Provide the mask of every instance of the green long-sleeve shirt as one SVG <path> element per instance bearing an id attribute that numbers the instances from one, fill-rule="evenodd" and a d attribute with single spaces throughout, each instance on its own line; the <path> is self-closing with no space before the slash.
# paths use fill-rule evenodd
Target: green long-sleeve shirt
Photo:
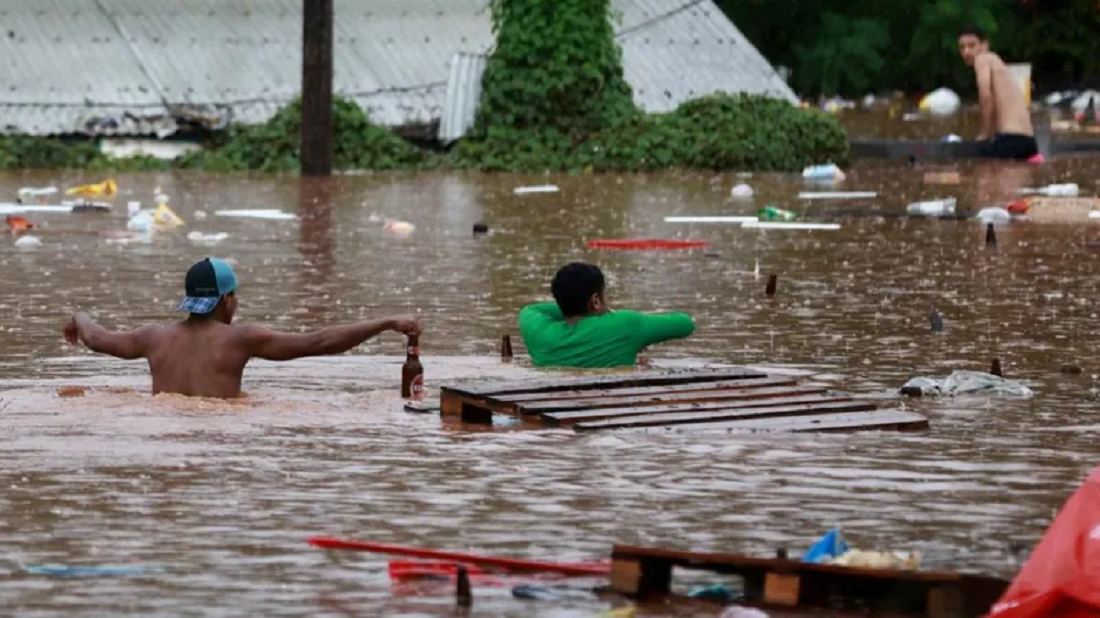
<path id="1" fill-rule="evenodd" d="M 695 328 L 692 318 L 685 313 L 647 314 L 628 310 L 611 312 L 596 316 L 585 317 L 572 324 L 566 321 L 556 302 L 528 305 L 520 311 L 518 320 L 522 337 L 533 363 L 537 366 L 592 368 L 605 368 L 634 365 L 638 353 L 647 346 L 673 339 L 684 338 L 692 334 Z"/>

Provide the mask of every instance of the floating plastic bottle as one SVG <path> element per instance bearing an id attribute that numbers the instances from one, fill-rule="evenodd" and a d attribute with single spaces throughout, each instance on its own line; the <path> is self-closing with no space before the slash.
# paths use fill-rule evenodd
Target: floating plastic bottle
<path id="1" fill-rule="evenodd" d="M 781 209 L 773 205 L 769 205 L 759 210 L 758 215 L 759 220 L 764 221 L 792 221 L 797 218 L 797 214 L 793 212 Z"/>
<path id="2" fill-rule="evenodd" d="M 846 177 L 841 169 L 834 164 L 829 164 L 806 167 L 803 171 L 803 178 L 811 180 L 842 180 Z"/>
<path id="3" fill-rule="evenodd" d="M 743 183 L 735 186 L 731 191 L 731 196 L 735 198 L 751 198 L 754 194 L 752 187 Z"/>
<path id="4" fill-rule="evenodd" d="M 919 216 L 935 216 L 954 215 L 956 210 L 956 198 L 950 198 L 948 199 L 935 200 L 912 203 L 908 205 L 907 210 L 908 214 Z"/>

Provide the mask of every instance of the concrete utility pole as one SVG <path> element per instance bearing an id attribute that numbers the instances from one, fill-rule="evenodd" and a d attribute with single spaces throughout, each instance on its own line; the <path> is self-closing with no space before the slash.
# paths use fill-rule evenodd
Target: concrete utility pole
<path id="1" fill-rule="evenodd" d="M 333 0 L 303 0 L 302 98 L 301 151 L 301 175 L 306 176 L 327 176 L 331 174 L 333 165 L 333 126 L 332 103 L 333 71 Z"/>

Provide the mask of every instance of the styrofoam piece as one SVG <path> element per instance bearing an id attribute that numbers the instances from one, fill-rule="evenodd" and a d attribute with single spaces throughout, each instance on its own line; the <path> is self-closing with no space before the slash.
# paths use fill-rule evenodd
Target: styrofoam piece
<path id="1" fill-rule="evenodd" d="M 1090 211 L 1089 216 L 1090 219 L 1100 219 L 1100 211 Z"/>
<path id="2" fill-rule="evenodd" d="M 865 191 L 863 192 L 800 192 L 798 196 L 801 199 L 813 200 L 816 199 L 868 199 L 877 197 L 877 192 Z"/>
<path id="3" fill-rule="evenodd" d="M 31 235 L 27 235 L 19 238 L 14 244 L 17 248 L 25 249 L 41 247 L 43 244 L 39 238 Z"/>
<path id="4" fill-rule="evenodd" d="M 672 223 L 735 223 L 739 224 L 758 220 L 757 216 L 666 216 L 663 222 Z"/>
<path id="5" fill-rule="evenodd" d="M 273 220 L 292 220 L 297 219 L 297 215 L 276 209 L 256 209 L 254 210 L 220 210 L 215 212 L 215 216 L 226 217 L 255 218 Z"/>
<path id="6" fill-rule="evenodd" d="M 70 213 L 72 210 L 72 206 L 58 205 L 32 205 L 13 203 L 0 203 L 0 215 L 27 213 L 29 212 L 46 213 Z"/>
<path id="7" fill-rule="evenodd" d="M 772 229 L 807 230 L 840 230 L 840 224 L 834 223 L 785 222 L 773 221 L 748 221 L 741 224 L 741 228 Z"/>
<path id="8" fill-rule="evenodd" d="M 555 193 L 560 190 L 558 186 L 554 185 L 541 185 L 539 186 L 535 186 L 517 187 L 513 190 L 514 194 L 519 195 L 538 193 Z"/>

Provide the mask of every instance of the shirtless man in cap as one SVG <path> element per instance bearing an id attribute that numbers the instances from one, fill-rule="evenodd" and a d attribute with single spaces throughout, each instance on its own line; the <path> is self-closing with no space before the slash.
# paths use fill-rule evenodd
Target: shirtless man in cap
<path id="1" fill-rule="evenodd" d="M 958 43 L 961 56 L 968 65 L 974 67 L 977 81 L 982 120 L 982 128 L 977 140 L 985 142 L 982 147 L 982 155 L 990 158 L 1026 160 L 1038 153 L 1029 111 L 1024 101 L 1022 90 L 1000 57 L 989 50 L 989 43 L 983 31 L 976 27 L 966 27 L 960 33 Z"/>
<path id="2" fill-rule="evenodd" d="M 185 278 L 185 296 L 177 310 L 190 312 L 189 318 L 168 326 L 148 326 L 134 331 L 112 332 L 97 324 L 85 313 L 77 313 L 64 327 L 63 336 L 72 345 L 82 342 L 91 350 L 124 359 L 146 358 L 152 374 L 152 394 L 165 393 L 218 398 L 234 398 L 240 395 L 243 370 L 251 358 L 281 361 L 305 357 L 342 353 L 385 331 L 393 331 L 408 335 L 420 335 L 420 325 L 414 318 L 388 318 L 332 327 L 301 334 L 283 333 L 252 325 L 232 325 L 238 304 L 236 296 L 237 279 L 230 265 L 222 260 L 207 258 L 191 267 Z"/>

